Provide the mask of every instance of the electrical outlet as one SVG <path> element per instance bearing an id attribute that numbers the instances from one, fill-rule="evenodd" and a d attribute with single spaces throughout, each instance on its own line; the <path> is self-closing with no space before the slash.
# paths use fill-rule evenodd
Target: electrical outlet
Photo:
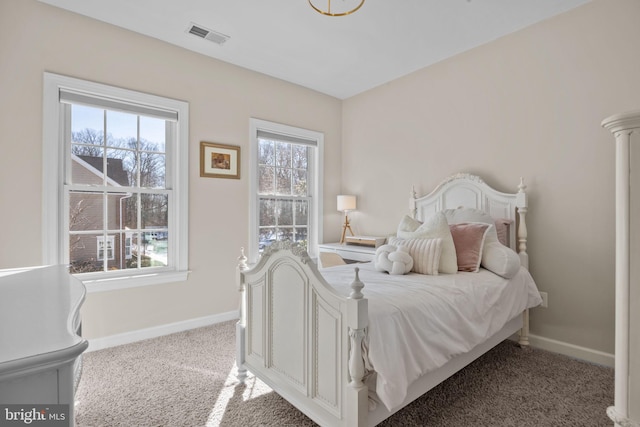
<path id="1" fill-rule="evenodd" d="M 542 302 L 540 306 L 544 308 L 548 308 L 548 296 L 547 292 L 540 292 L 540 295 L 542 299 Z"/>

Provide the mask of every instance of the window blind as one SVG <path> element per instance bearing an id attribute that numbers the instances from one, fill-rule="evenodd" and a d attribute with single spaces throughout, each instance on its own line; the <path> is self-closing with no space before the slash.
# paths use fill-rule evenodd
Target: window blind
<path id="1" fill-rule="evenodd" d="M 95 107 L 101 107 L 105 109 L 119 111 L 171 121 L 177 122 L 178 118 L 177 111 L 170 110 L 159 108 L 154 106 L 113 99 L 103 96 L 69 90 L 61 88 L 59 92 L 59 99 L 61 103 L 72 104 L 77 104 Z"/>
<path id="2" fill-rule="evenodd" d="M 315 140 L 309 139 L 278 133 L 271 132 L 259 129 L 257 131 L 257 137 L 260 139 L 270 140 L 274 141 L 291 143 L 303 145 L 313 146 L 317 146 L 317 141 Z"/>

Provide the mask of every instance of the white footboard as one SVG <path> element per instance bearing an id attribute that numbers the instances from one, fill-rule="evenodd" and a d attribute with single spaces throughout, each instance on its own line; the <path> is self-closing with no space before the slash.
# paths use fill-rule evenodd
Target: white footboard
<path id="1" fill-rule="evenodd" d="M 238 266 L 238 285 L 242 295 L 241 317 L 237 329 L 239 379 L 243 382 L 247 369 L 320 425 L 343 426 L 366 426 L 368 412 L 367 389 L 362 381 L 365 371 L 361 348 L 368 320 L 368 302 L 359 290 L 363 287 L 356 275 L 349 298 L 339 295 L 324 280 L 304 250 L 287 242 L 277 242 L 267 249 L 256 266 L 249 269 L 242 257 Z"/>

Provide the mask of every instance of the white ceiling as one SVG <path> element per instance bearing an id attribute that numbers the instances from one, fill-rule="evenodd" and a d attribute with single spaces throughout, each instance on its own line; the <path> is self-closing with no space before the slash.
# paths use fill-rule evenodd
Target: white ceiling
<path id="1" fill-rule="evenodd" d="M 367 0 L 359 11 L 345 17 L 327 17 L 316 12 L 304 0 L 41 0 L 40 1 L 144 34 L 190 50 L 275 77 L 339 98 L 344 99 L 429 65 L 586 3 L 591 0 Z M 225 44 L 218 45 L 187 33 L 190 22 L 231 37 Z"/>

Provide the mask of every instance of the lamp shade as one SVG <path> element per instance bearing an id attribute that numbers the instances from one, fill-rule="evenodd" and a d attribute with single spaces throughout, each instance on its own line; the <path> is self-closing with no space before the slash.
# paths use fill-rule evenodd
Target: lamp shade
<path id="1" fill-rule="evenodd" d="M 337 211 L 350 211 L 356 209 L 356 195 L 337 195 Z"/>

